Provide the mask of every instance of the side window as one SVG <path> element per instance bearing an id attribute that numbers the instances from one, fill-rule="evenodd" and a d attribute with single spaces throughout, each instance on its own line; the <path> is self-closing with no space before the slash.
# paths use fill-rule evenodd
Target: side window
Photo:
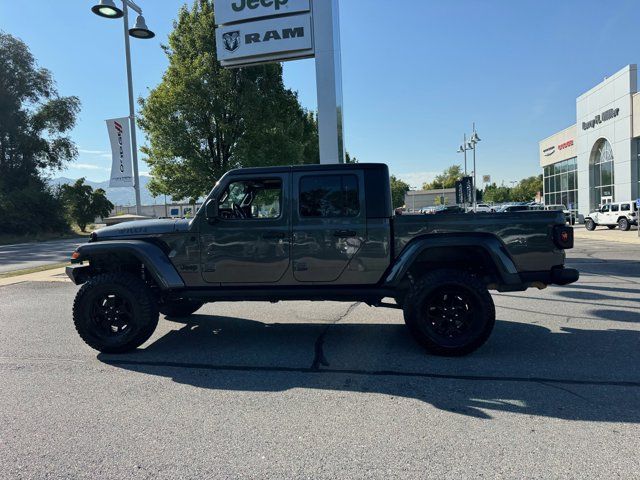
<path id="1" fill-rule="evenodd" d="M 611 211 L 614 212 L 618 212 L 619 210 L 619 205 L 617 204 L 612 204 L 611 207 Z"/>
<path id="2" fill-rule="evenodd" d="M 358 184 L 357 175 L 327 175 L 325 176 L 305 176 L 300 179 L 299 212 L 302 217 L 328 218 L 333 217 L 348 217 L 357 216 L 360 210 Z"/>
<path id="3" fill-rule="evenodd" d="M 630 211 L 631 209 L 631 205 L 629 204 L 622 204 L 621 207 L 621 211 Z"/>
<path id="4" fill-rule="evenodd" d="M 256 179 L 231 182 L 219 200 L 219 217 L 227 219 L 249 220 L 254 219 L 274 219 L 280 217 L 282 206 L 282 183 L 280 179 Z"/>

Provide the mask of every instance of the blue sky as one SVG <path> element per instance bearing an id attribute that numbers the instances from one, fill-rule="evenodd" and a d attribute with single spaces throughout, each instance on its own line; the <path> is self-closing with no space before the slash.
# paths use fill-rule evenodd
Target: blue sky
<path id="1" fill-rule="evenodd" d="M 622 67 L 639 61 L 640 30 L 637 26 L 638 0 L 555 0 L 434 1 L 418 0 L 340 0 L 346 148 L 361 161 L 388 163 L 392 171 L 417 186 L 451 164 L 463 162 L 455 152 L 464 132 L 469 132 L 474 121 L 482 141 L 478 148 L 478 174 L 490 174 L 494 180 L 507 182 L 538 173 L 537 141 L 575 122 L 575 97 Z M 80 150 L 78 161 L 64 172 L 65 176 L 103 180 L 108 178 L 109 148 L 104 119 L 128 114 L 123 46 L 122 21 L 101 19 L 90 12 L 91 0 L 40 0 L 18 1 L 0 0 L 0 29 L 27 42 L 40 65 L 53 71 L 61 94 L 80 96 L 83 108 L 73 136 Z M 135 95 L 144 97 L 160 80 L 168 61 L 159 47 L 166 39 L 182 1 L 140 0 L 148 25 L 158 34 L 154 40 L 132 40 Z M 303 105 L 314 110 L 316 104 L 314 60 L 285 63 L 285 83 L 298 92 Z"/>

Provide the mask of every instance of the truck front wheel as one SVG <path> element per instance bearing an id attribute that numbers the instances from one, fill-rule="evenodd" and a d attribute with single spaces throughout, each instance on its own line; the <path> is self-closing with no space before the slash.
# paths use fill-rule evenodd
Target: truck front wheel
<path id="1" fill-rule="evenodd" d="M 133 350 L 144 343 L 153 333 L 157 325 L 159 317 L 156 301 L 149 288 L 141 278 L 129 273 L 107 273 L 90 278 L 77 293 L 73 307 L 73 318 L 76 329 L 82 339 L 91 347 L 103 353 L 121 353 Z"/>
<path id="2" fill-rule="evenodd" d="M 405 299 L 403 308 L 405 323 L 416 340 L 431 353 L 444 356 L 461 356 L 471 353 L 485 343 L 491 333 L 495 323 L 495 307 L 491 296 L 486 287 L 479 279 L 463 271 L 442 269 L 431 272 L 422 277 L 413 287 Z"/>

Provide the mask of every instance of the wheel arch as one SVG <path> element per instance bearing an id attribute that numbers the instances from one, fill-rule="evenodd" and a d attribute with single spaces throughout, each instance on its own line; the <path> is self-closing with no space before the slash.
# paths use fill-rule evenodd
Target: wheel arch
<path id="1" fill-rule="evenodd" d="M 428 271 L 435 268 L 454 268 L 469 267 L 473 270 L 481 269 L 485 273 L 490 275 L 496 283 L 506 285 L 516 285 L 521 283 L 515 264 L 502 241 L 494 235 L 482 233 L 466 234 L 446 234 L 431 234 L 418 237 L 414 239 L 407 245 L 396 259 L 391 269 L 385 277 L 384 283 L 386 287 L 399 288 L 411 272 L 417 268 Z"/>
<path id="2" fill-rule="evenodd" d="M 140 240 L 119 240 L 113 241 L 94 242 L 81 245 L 77 250 L 78 256 L 74 262 L 88 261 L 90 265 L 95 264 L 114 261 L 116 266 L 128 265 L 132 263 L 142 265 L 151 276 L 161 290 L 167 290 L 185 287 L 184 282 L 164 251 L 155 244 Z"/>

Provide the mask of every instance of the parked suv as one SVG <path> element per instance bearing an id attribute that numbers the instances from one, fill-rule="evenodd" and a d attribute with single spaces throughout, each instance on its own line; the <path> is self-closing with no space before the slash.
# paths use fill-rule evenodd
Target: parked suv
<path id="1" fill-rule="evenodd" d="M 606 226 L 610 229 L 614 229 L 617 225 L 621 230 L 626 231 L 630 229 L 631 225 L 638 225 L 638 211 L 635 202 L 630 201 L 621 202 L 606 204 L 599 209 L 589 214 L 585 219 L 585 226 L 587 230 L 592 231 L 599 225 Z"/>

